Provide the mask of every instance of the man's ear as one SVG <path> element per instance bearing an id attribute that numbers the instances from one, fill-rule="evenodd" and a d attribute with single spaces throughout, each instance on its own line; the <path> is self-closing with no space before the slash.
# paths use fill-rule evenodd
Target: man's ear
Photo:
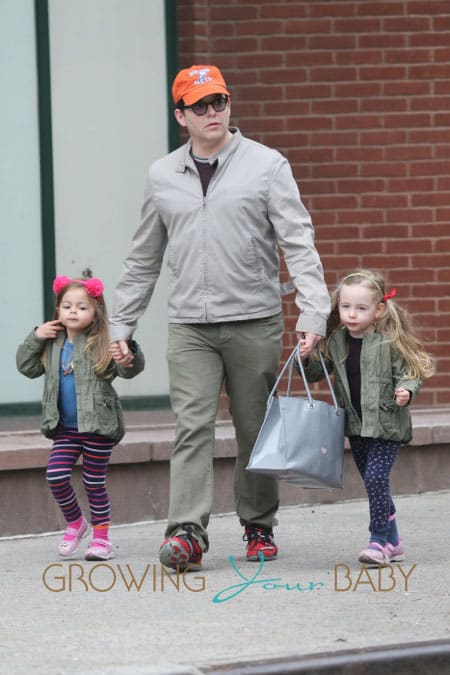
<path id="1" fill-rule="evenodd" d="M 174 115 L 177 121 L 180 125 L 180 126 L 184 128 L 187 126 L 184 112 L 180 109 L 179 108 L 175 108 L 174 113 Z"/>

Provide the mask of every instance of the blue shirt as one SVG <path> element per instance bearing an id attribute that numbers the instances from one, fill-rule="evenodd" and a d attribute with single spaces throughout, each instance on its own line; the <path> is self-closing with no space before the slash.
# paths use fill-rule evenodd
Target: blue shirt
<path id="1" fill-rule="evenodd" d="M 75 380 L 73 364 L 73 344 L 66 338 L 61 353 L 60 367 L 59 392 L 58 407 L 60 415 L 60 421 L 63 426 L 71 428 L 77 428 L 77 409 Z"/>

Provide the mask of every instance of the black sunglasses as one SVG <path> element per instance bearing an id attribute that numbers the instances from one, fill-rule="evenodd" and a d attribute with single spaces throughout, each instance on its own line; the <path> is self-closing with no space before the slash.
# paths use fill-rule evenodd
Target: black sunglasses
<path id="1" fill-rule="evenodd" d="M 198 116 L 202 116 L 206 114 L 210 104 L 216 112 L 222 112 L 226 107 L 230 98 L 226 95 L 219 95 L 211 101 L 207 102 L 202 99 L 198 101 L 191 105 L 186 105 L 182 104 L 179 106 L 181 110 L 187 109 L 191 109 L 194 114 Z"/>

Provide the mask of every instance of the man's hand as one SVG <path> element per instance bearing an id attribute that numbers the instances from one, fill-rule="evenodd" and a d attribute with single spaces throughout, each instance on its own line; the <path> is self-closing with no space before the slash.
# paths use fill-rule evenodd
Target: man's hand
<path id="1" fill-rule="evenodd" d="M 132 367 L 132 362 L 134 357 L 130 350 L 126 341 L 120 340 L 111 343 L 110 348 L 110 353 L 115 362 L 119 365 L 125 367 Z"/>
<path id="2" fill-rule="evenodd" d="M 297 333 L 297 337 L 299 341 L 300 356 L 303 362 L 311 353 L 320 341 L 322 336 L 312 333 Z"/>

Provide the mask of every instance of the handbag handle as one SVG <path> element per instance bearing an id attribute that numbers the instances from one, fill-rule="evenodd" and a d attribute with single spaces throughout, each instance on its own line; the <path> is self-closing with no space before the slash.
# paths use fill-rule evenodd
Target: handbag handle
<path id="1" fill-rule="evenodd" d="M 310 388 L 307 381 L 303 365 L 300 356 L 299 344 L 298 343 L 286 361 L 279 375 L 269 396 L 267 404 L 269 406 L 276 393 L 279 384 L 287 368 L 289 367 L 287 391 L 287 395 L 290 396 L 295 358 L 297 356 L 298 365 L 305 389 L 310 407 L 314 407 L 314 400 L 311 394 Z M 317 351 L 322 368 L 332 399 L 336 414 L 340 414 L 340 410 L 337 401 L 331 382 L 329 374 L 325 366 L 322 354 L 318 346 Z"/>

